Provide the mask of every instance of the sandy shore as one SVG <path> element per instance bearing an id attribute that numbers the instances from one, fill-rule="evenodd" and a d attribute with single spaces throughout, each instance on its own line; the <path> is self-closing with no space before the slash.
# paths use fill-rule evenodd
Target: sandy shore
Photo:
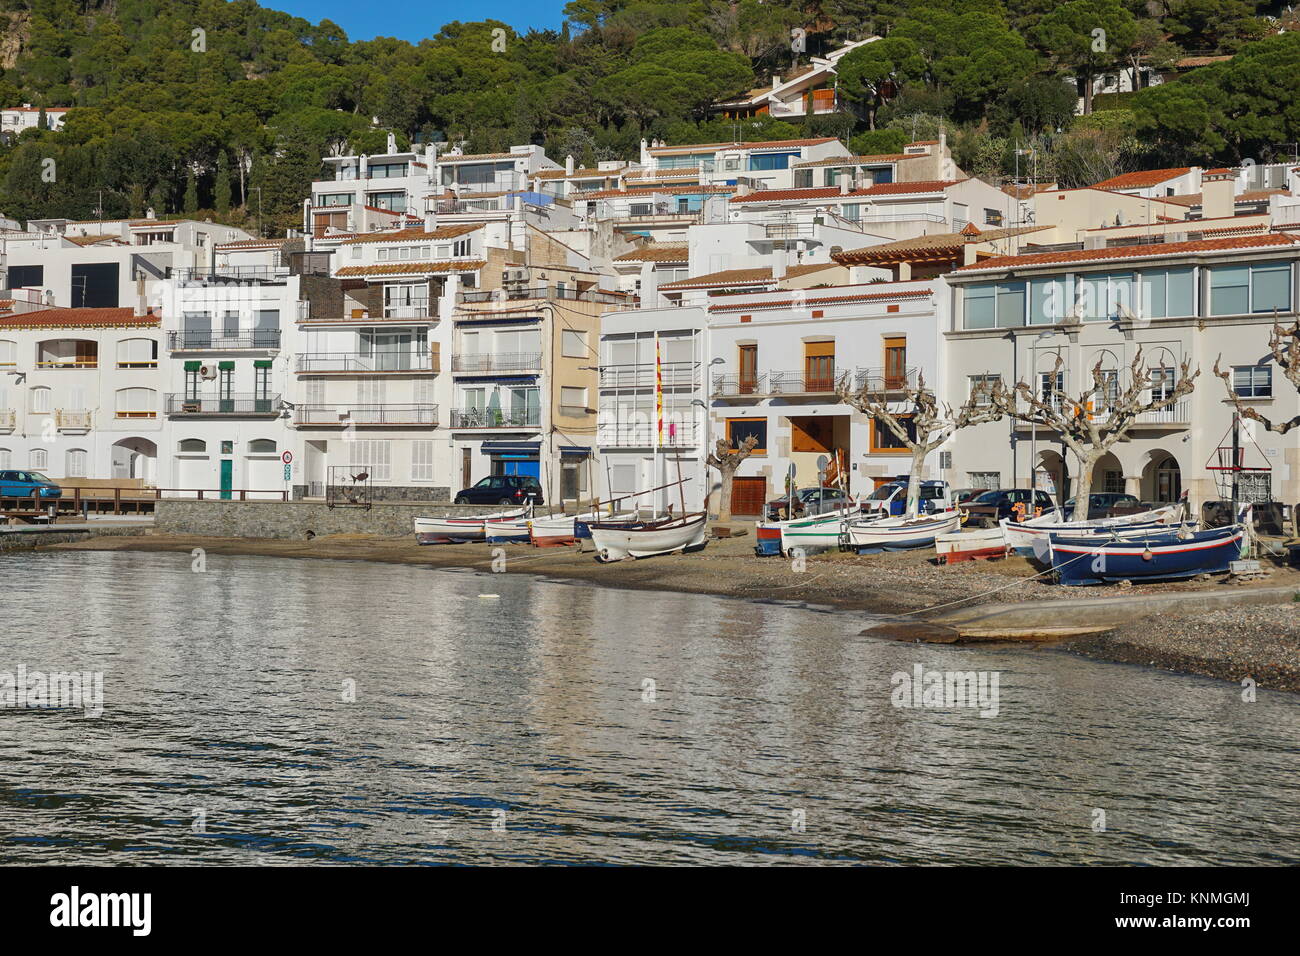
<path id="1" fill-rule="evenodd" d="M 835 552 L 808 556 L 805 571 L 797 572 L 786 558 L 755 558 L 753 535 L 711 541 L 703 552 L 603 565 L 590 552 L 569 548 L 536 549 L 525 545 L 488 546 L 481 544 L 418 546 L 411 539 L 343 535 L 301 540 L 213 538 L 151 534 L 137 537 L 95 537 L 79 542 L 51 545 L 48 550 L 88 550 L 189 551 L 200 547 L 213 554 L 370 561 L 491 572 L 494 546 L 504 549 L 506 572 L 582 581 L 600 586 L 710 594 L 754 600 L 800 602 L 924 622 L 926 616 L 956 606 L 1109 596 L 1129 598 L 1147 593 L 1188 593 L 1221 585 L 1190 582 L 1142 585 L 1125 588 L 1063 588 L 1052 585 L 1025 559 L 1017 557 L 991 562 L 967 562 L 947 567 L 936 566 L 929 551 L 860 556 Z M 1300 691 L 1300 607 L 1289 604 L 1244 606 L 1147 618 L 1097 637 L 1069 642 L 1069 649 L 1101 659 L 1140 664 L 1234 681 L 1250 675 L 1263 687 Z M 1278 566 L 1265 581 L 1269 585 L 1300 583 L 1300 572 Z"/>

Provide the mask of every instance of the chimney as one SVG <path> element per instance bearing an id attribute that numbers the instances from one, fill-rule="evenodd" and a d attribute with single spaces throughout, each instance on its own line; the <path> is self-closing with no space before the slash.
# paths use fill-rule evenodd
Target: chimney
<path id="1" fill-rule="evenodd" d="M 779 281 L 785 279 L 787 272 L 787 253 L 783 244 L 782 246 L 773 249 L 772 256 L 772 275 L 774 280 Z"/>
<path id="2" fill-rule="evenodd" d="M 435 206 L 435 211 L 428 211 L 424 217 L 424 233 L 434 233 L 437 229 L 437 215 Z"/>
<path id="3" fill-rule="evenodd" d="M 397 150 L 397 146 L 395 134 L 390 131 L 387 136 L 387 151 L 389 155 L 395 154 Z"/>
<path id="4" fill-rule="evenodd" d="M 566 156 L 565 163 L 565 176 L 573 176 L 575 171 L 575 163 L 574 158 L 571 154 Z"/>
<path id="5" fill-rule="evenodd" d="M 311 223 L 312 213 L 312 200 L 309 198 L 304 200 L 303 209 L 303 230 L 305 235 L 309 235 L 313 232 Z"/>
<path id="6" fill-rule="evenodd" d="M 772 80 L 772 89 L 775 90 L 781 85 L 782 79 L 779 75 L 773 75 Z"/>
<path id="7" fill-rule="evenodd" d="M 849 177 L 845 176 L 841 176 L 839 184 L 839 190 L 841 195 L 847 195 L 850 190 L 850 184 Z"/>
<path id="8" fill-rule="evenodd" d="M 359 171 L 358 178 L 362 180 L 368 178 L 368 157 L 364 154 L 359 157 Z"/>
<path id="9" fill-rule="evenodd" d="M 640 308 L 655 308 L 659 306 L 658 283 L 658 278 L 652 262 L 643 262 L 641 267 L 640 282 Z"/>
<path id="10" fill-rule="evenodd" d="M 156 211 L 152 206 L 146 209 L 145 218 L 148 220 L 152 220 L 156 219 Z"/>
<path id="11" fill-rule="evenodd" d="M 640 164 L 644 167 L 649 166 L 651 161 L 648 149 L 647 139 L 643 138 L 640 141 Z"/>
<path id="12" fill-rule="evenodd" d="M 1205 172 L 1202 177 L 1202 192 L 1201 211 L 1203 219 L 1215 219 L 1232 217 L 1235 212 L 1235 176 L 1231 169 L 1213 169 Z"/>
<path id="13" fill-rule="evenodd" d="M 975 263 L 977 259 L 977 248 L 975 243 L 968 242 L 962 246 L 963 260 L 963 265 L 971 265 Z"/>

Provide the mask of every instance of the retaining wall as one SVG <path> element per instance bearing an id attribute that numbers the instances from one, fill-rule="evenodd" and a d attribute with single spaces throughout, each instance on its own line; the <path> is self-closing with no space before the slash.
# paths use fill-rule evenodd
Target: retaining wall
<path id="1" fill-rule="evenodd" d="M 155 527 L 157 533 L 227 537 L 292 539 L 305 537 L 309 530 L 316 535 L 345 534 L 364 534 L 386 536 L 413 535 L 412 518 L 422 515 L 473 515 L 493 510 L 480 505 L 462 506 L 448 504 L 375 502 L 370 509 L 343 507 L 329 508 L 322 502 L 294 501 L 247 501 L 163 499 L 156 504 Z"/>

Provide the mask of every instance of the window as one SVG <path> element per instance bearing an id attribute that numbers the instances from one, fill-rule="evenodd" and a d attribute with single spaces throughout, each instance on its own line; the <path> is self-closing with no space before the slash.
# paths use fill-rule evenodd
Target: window
<path id="1" fill-rule="evenodd" d="M 51 410 L 51 391 L 48 387 L 42 386 L 36 386 L 30 389 L 31 412 L 34 414 L 48 414 Z"/>
<path id="2" fill-rule="evenodd" d="M 456 258 L 463 258 L 471 256 L 471 243 L 469 239 L 457 240 L 453 245 L 452 257 Z"/>
<path id="3" fill-rule="evenodd" d="M 976 489 L 982 489 L 995 490 L 1000 488 L 1000 472 L 967 472 L 967 479 L 969 487 Z"/>
<path id="4" fill-rule="evenodd" d="M 884 421 L 878 418 L 873 418 L 871 424 L 871 452 L 889 454 L 909 451 L 906 445 Z M 914 430 L 909 417 L 902 419 L 904 427 L 910 438 L 914 438 Z"/>
<path id="5" fill-rule="evenodd" d="M 907 353 L 905 337 L 887 337 L 884 341 L 884 373 L 886 389 L 901 389 L 907 386 Z"/>
<path id="6" fill-rule="evenodd" d="M 1124 484 L 1125 484 L 1122 472 L 1118 470 L 1105 470 L 1103 474 L 1102 489 L 1104 493 L 1115 494 L 1124 494 Z"/>
<path id="7" fill-rule="evenodd" d="M 1135 311 L 1145 318 L 1178 317 L 1195 315 L 1195 291 L 1194 270 L 1190 268 L 1143 271 L 1139 278 L 1138 299 Z"/>
<path id="8" fill-rule="evenodd" d="M 156 406 L 154 389 L 136 387 L 119 389 L 116 394 L 116 418 L 156 418 Z"/>
<path id="9" fill-rule="evenodd" d="M 1125 313 L 1135 314 L 1132 283 L 1133 273 L 1097 274 L 1090 273 L 1076 277 L 1076 296 L 1075 301 L 1078 313 L 1086 321 L 1099 321 L 1123 317 Z"/>
<path id="10" fill-rule="evenodd" d="M 0 448 L 0 470 L 9 470 L 12 466 L 12 453 L 10 449 L 6 448 Z"/>
<path id="11" fill-rule="evenodd" d="M 587 389 L 578 387 L 562 386 L 560 390 L 560 402 L 562 407 L 576 411 L 582 411 L 586 409 L 587 401 Z"/>
<path id="12" fill-rule="evenodd" d="M 804 386 L 806 391 L 824 392 L 833 390 L 835 383 L 835 341 L 827 342 L 808 342 L 804 344 L 805 353 Z"/>
<path id="13" fill-rule="evenodd" d="M 432 481 L 434 477 L 434 442 L 430 440 L 416 440 L 411 442 L 411 481 Z"/>
<path id="14" fill-rule="evenodd" d="M 990 394 L 995 385 L 1001 381 L 1001 375 L 997 374 L 968 375 L 969 387 L 969 396 L 977 400 L 977 404 L 986 405 L 990 403 Z"/>
<path id="15" fill-rule="evenodd" d="M 48 454 L 46 449 L 32 449 L 30 453 L 30 463 L 29 467 L 34 470 L 42 470 L 48 468 Z"/>
<path id="16" fill-rule="evenodd" d="M 277 444 L 275 440 L 271 439 L 256 439 L 248 442 L 248 454 L 261 455 L 275 454 L 277 451 Z"/>
<path id="17" fill-rule="evenodd" d="M 841 204 L 841 215 L 846 219 L 853 221 L 859 221 L 860 217 L 861 204 L 851 203 L 853 204 Z"/>
<path id="18" fill-rule="evenodd" d="M 739 370 L 738 385 L 738 394 L 753 394 L 757 388 L 757 369 L 758 347 L 755 343 L 738 346 L 738 366 Z"/>
<path id="19" fill-rule="evenodd" d="M 339 193 L 337 194 L 325 194 L 317 196 L 317 205 L 321 207 L 334 207 L 351 205 L 353 198 L 353 193 Z"/>
<path id="20" fill-rule="evenodd" d="M 587 333 L 583 331 L 563 330 L 562 335 L 562 356 L 572 358 L 586 358 L 589 354 L 587 343 Z"/>
<path id="21" fill-rule="evenodd" d="M 152 368 L 157 367 L 157 341 L 143 338 L 130 338 L 119 341 L 117 349 L 117 368 Z"/>
<path id="22" fill-rule="evenodd" d="M 1289 311 L 1291 304 L 1291 266 L 1289 262 L 1214 267 L 1210 271 L 1210 314 L 1215 316 L 1270 312 L 1274 310 Z"/>
<path id="23" fill-rule="evenodd" d="M 796 151 L 787 153 L 774 153 L 754 155 L 750 155 L 749 166 L 750 171 L 788 170 L 791 158 L 799 155 Z"/>
<path id="24" fill-rule="evenodd" d="M 1025 283 L 1021 282 L 976 284 L 966 287 L 964 295 L 964 328 L 969 329 L 983 329 L 1021 326 L 1025 324 Z"/>
<path id="25" fill-rule="evenodd" d="M 1272 365 L 1256 365 L 1254 366 L 1233 366 L 1233 389 L 1237 396 L 1244 398 L 1272 398 Z"/>
<path id="26" fill-rule="evenodd" d="M 1058 324 L 1064 319 L 1067 299 L 1065 288 L 1065 277 L 1035 278 L 1030 281 L 1029 305 L 1030 309 L 1029 320 L 1030 325 L 1051 324 Z"/>
<path id="27" fill-rule="evenodd" d="M 984 220 L 986 225 L 1002 226 L 1003 221 L 1003 215 L 1000 210 L 989 208 L 984 208 Z"/>
<path id="28" fill-rule="evenodd" d="M 206 453 L 206 441 L 199 439 L 186 439 L 178 442 L 178 453 L 187 454 L 201 454 Z"/>
<path id="29" fill-rule="evenodd" d="M 66 454 L 66 466 L 65 477 L 72 478 L 86 478 L 87 466 L 87 453 L 85 449 L 69 449 Z"/>
<path id="30" fill-rule="evenodd" d="M 742 418 L 740 419 L 726 419 L 726 431 L 728 444 L 733 448 L 738 448 L 748 438 L 752 436 L 758 441 L 752 452 L 753 456 L 766 454 L 767 446 L 767 428 L 768 424 L 766 418 Z"/>
<path id="31" fill-rule="evenodd" d="M 351 447 L 350 465 L 355 473 L 367 472 L 373 482 L 386 482 L 391 479 L 391 442 L 387 440 L 378 440 L 364 439 L 347 442 Z"/>
<path id="32" fill-rule="evenodd" d="M 16 359 L 17 347 L 16 342 L 9 340 L 0 340 L 0 367 L 12 367 L 16 365 Z"/>

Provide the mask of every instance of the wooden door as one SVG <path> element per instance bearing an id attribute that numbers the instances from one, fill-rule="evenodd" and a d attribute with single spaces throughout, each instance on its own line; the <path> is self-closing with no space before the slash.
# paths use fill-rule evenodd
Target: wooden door
<path id="1" fill-rule="evenodd" d="M 740 345 L 739 350 L 739 371 L 738 390 L 740 394 L 751 394 L 756 390 L 757 372 L 757 345 Z"/>
<path id="2" fill-rule="evenodd" d="M 833 342 L 813 342 L 805 343 L 805 390 L 809 392 L 824 392 L 834 390 L 834 355 L 835 347 Z"/>
<path id="3" fill-rule="evenodd" d="M 731 510 L 733 515 L 750 516 L 758 516 L 762 514 L 764 504 L 766 500 L 766 479 L 762 477 L 735 477 L 732 481 L 732 491 Z"/>
<path id="4" fill-rule="evenodd" d="M 885 339 L 884 347 L 885 369 L 885 388 L 890 389 L 900 389 L 906 386 L 906 337 L 893 337 Z"/>

